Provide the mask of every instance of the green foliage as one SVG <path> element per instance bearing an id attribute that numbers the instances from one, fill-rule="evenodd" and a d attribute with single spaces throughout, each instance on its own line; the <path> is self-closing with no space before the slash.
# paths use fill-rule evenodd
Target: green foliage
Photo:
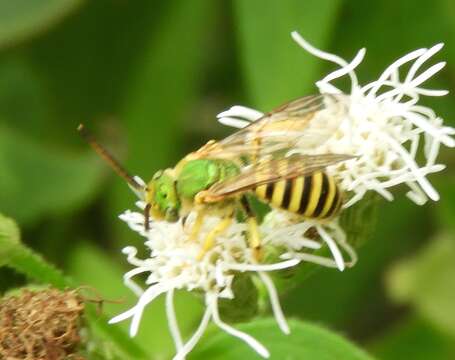
<path id="1" fill-rule="evenodd" d="M 285 359 L 292 360 L 303 359 L 326 360 L 334 359 L 345 360 L 372 360 L 373 358 L 342 337 L 320 326 L 295 320 L 289 322 L 291 334 L 287 335 L 282 334 L 273 319 L 262 319 L 254 322 L 237 326 L 239 330 L 247 332 L 267 347 L 271 354 L 270 359 Z M 243 358 L 248 359 L 261 359 L 260 355 L 255 355 L 247 345 L 238 343 L 238 339 L 224 333 L 218 333 L 207 340 L 188 357 L 192 360 L 202 359 L 225 360 L 231 360 Z"/>
<path id="2" fill-rule="evenodd" d="M 327 44 L 334 26 L 341 1 L 335 0 L 311 1 L 288 0 L 278 2 L 269 0 L 265 1 L 255 0 L 246 1 L 238 0 L 234 4 L 239 27 L 238 38 L 241 54 L 242 68 L 246 82 L 246 87 L 252 105 L 256 106 L 263 111 L 268 111 L 282 103 L 301 96 L 306 93 L 314 91 L 313 82 L 317 80 L 317 70 L 320 64 L 319 60 L 304 52 L 289 36 L 292 31 L 296 30 L 318 47 L 324 48 Z"/>
<path id="3" fill-rule="evenodd" d="M 258 313 L 258 291 L 250 275 L 251 274 L 241 274 L 243 275 L 237 276 L 233 279 L 232 288 L 234 295 L 234 299 L 219 299 L 219 307 L 221 316 L 228 322 L 242 322 L 251 320 Z"/>
<path id="4" fill-rule="evenodd" d="M 437 206 L 434 207 L 434 216 L 438 226 L 439 227 L 446 229 L 448 233 L 455 234 L 455 222 L 453 221 L 455 214 L 455 178 L 452 174 L 444 176 L 440 179 L 437 184 L 441 194 L 441 199 Z"/>
<path id="5" fill-rule="evenodd" d="M 70 285 L 70 281 L 64 277 L 62 273 L 53 266 L 47 263 L 42 257 L 20 243 L 20 235 L 19 230 L 15 222 L 11 219 L 0 214 L 0 265 L 10 267 L 19 272 L 25 275 L 30 279 L 45 284 L 49 284 L 55 287 L 62 289 Z"/>
<path id="6" fill-rule="evenodd" d="M 455 275 L 454 257 L 455 255 L 455 236 L 450 233 L 441 233 L 427 246 L 420 250 L 418 254 L 396 265 L 391 271 L 388 277 L 388 282 L 390 294 L 395 301 L 402 302 L 411 302 L 415 307 L 418 313 L 429 320 L 436 326 L 442 330 L 450 334 L 455 338 L 455 310 L 454 306 L 455 300 L 455 289 L 453 282 Z"/>
<path id="7" fill-rule="evenodd" d="M 362 200 L 362 201 L 355 204 L 347 210 L 342 212 L 340 220 L 340 224 L 346 232 L 348 242 L 354 247 L 359 248 L 371 238 L 374 232 L 378 218 L 378 209 L 380 202 L 379 194 L 366 194 Z"/>
<path id="8" fill-rule="evenodd" d="M 419 318 L 408 318 L 403 320 L 383 337 L 376 340 L 370 347 L 372 352 L 376 355 L 378 359 L 397 360 L 407 359 L 420 360 L 425 360 L 429 359 L 436 360 L 445 360 L 455 358 L 455 346 L 452 338 L 435 328 L 426 321 Z"/>
<path id="9" fill-rule="evenodd" d="M 10 1 L 4 0 L 0 2 L 0 48 L 6 45 L 10 45 L 18 41 L 26 39 L 46 29 L 60 20 L 75 9 L 82 3 L 82 0 L 20 0 Z"/>
<path id="10" fill-rule="evenodd" d="M 0 266 L 7 265 L 10 261 L 8 257 L 11 252 L 13 252 L 15 247 L 19 244 L 20 238 L 20 234 L 19 229 L 14 221 L 0 214 Z"/>
<path id="11" fill-rule="evenodd" d="M 3 175 L 0 179 L 0 210 L 18 219 L 19 223 L 27 223 L 36 221 L 46 215 L 56 215 L 62 212 L 68 212 L 85 203 L 89 197 L 93 196 L 94 192 L 100 183 L 102 170 L 98 165 L 98 160 L 93 155 L 88 153 L 81 155 L 67 153 L 41 145 L 3 126 L 0 130 L 0 171 Z"/>

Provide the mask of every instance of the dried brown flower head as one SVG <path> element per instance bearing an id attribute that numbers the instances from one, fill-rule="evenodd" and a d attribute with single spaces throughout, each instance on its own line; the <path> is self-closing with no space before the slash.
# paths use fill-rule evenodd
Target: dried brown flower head
<path id="1" fill-rule="evenodd" d="M 39 291 L 24 290 L 19 296 L 9 296 L 0 300 L 0 359 L 49 360 L 69 359 L 78 360 L 83 359 L 75 353 L 80 342 L 79 330 L 80 324 L 80 318 L 84 309 L 83 300 L 75 290 L 63 291 L 52 289 L 46 289 Z"/>

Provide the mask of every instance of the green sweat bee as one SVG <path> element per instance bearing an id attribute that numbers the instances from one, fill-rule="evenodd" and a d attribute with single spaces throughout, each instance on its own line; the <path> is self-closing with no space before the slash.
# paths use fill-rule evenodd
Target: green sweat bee
<path id="1" fill-rule="evenodd" d="M 323 171 L 326 167 L 354 158 L 345 154 L 288 154 L 294 149 L 310 151 L 322 144 L 334 134 L 347 110 L 340 95 L 319 95 L 300 98 L 283 105 L 220 141 L 211 140 L 198 150 L 185 156 L 175 167 L 158 171 L 145 186 L 138 183 L 93 137 L 83 126 L 79 125 L 79 131 L 97 153 L 103 157 L 119 175 L 123 177 L 134 189 L 144 194 L 146 205 L 144 211 L 145 229 L 149 228 L 150 218 L 174 222 L 185 217 L 192 211 L 196 211 L 197 215 L 191 229 L 190 239 L 196 240 L 206 215 L 216 213 L 221 219 L 204 240 L 200 258 L 213 246 L 215 239 L 229 227 L 238 209 L 244 213 L 248 227 L 248 241 L 259 261 L 261 245 L 257 221 L 246 196 L 247 192 L 273 207 L 282 209 L 305 218 L 327 219 L 337 214 L 342 206 L 342 194 L 334 178 Z"/>

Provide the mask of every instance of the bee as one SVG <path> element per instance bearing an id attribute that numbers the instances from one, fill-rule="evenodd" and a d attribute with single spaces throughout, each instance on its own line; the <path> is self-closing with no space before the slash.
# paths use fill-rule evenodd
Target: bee
<path id="1" fill-rule="evenodd" d="M 304 218 L 327 219 L 336 215 L 340 210 L 342 203 L 342 194 L 334 178 L 325 172 L 325 168 L 353 158 L 350 154 L 309 154 L 329 139 L 336 131 L 347 111 L 343 95 L 318 95 L 300 98 L 283 105 L 220 141 L 211 140 L 198 150 L 185 156 L 175 167 L 158 171 L 146 185 L 142 185 L 123 168 L 94 138 L 81 124 L 78 130 L 87 141 L 133 189 L 143 194 L 146 205 L 144 210 L 145 230 L 149 228 L 150 218 L 174 222 L 185 217 L 192 211 L 196 211 L 196 217 L 191 229 L 190 238 L 196 241 L 205 217 L 210 213 L 218 214 L 221 220 L 205 237 L 199 259 L 213 246 L 215 239 L 227 229 L 234 219 L 237 210 L 243 211 L 248 225 L 248 240 L 256 259 L 260 260 L 261 244 L 257 221 L 246 196 L 249 193 L 272 207 L 282 209 Z M 296 148 L 305 153 L 288 154 Z"/>

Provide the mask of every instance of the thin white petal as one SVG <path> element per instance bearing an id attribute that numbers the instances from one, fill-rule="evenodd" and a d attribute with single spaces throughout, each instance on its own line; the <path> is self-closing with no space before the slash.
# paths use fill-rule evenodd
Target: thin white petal
<path id="1" fill-rule="evenodd" d="M 331 268 L 338 268 L 338 266 L 333 259 L 328 258 L 317 255 L 304 253 L 285 253 L 280 256 L 280 257 L 284 259 L 285 258 L 296 258 L 305 261 L 320 265 Z"/>
<path id="2" fill-rule="evenodd" d="M 320 82 L 324 82 L 326 83 L 341 77 L 350 73 L 360 64 L 364 57 L 366 52 L 365 48 L 360 49 L 354 58 L 348 65 L 329 74 L 321 80 L 320 81 Z"/>
<path id="3" fill-rule="evenodd" d="M 312 45 L 301 36 L 296 30 L 291 33 L 292 38 L 303 48 L 308 52 L 313 55 L 320 58 L 337 64 L 343 67 L 348 67 L 348 62 L 336 55 L 318 49 Z"/>
<path id="4" fill-rule="evenodd" d="M 450 93 L 449 92 L 448 90 L 429 89 L 417 88 L 415 88 L 415 92 L 421 95 L 428 96 L 432 96 L 436 97 L 440 96 L 444 96 Z"/>
<path id="5" fill-rule="evenodd" d="M 432 66 L 424 72 L 410 82 L 410 86 L 416 87 L 430 78 L 435 74 L 445 67 L 446 63 L 447 62 L 440 62 Z"/>
<path id="6" fill-rule="evenodd" d="M 409 155 L 404 148 L 393 139 L 389 136 L 385 134 L 382 134 L 382 137 L 399 153 L 410 169 L 415 176 L 417 181 L 429 197 L 431 199 L 435 201 L 439 201 L 439 195 L 432 185 L 421 172 L 413 159 Z"/>
<path id="7" fill-rule="evenodd" d="M 222 117 L 218 119 L 219 122 L 224 125 L 237 128 L 243 128 L 249 125 L 251 123 L 250 122 L 243 120 L 235 118 L 229 117 Z"/>
<path id="8" fill-rule="evenodd" d="M 342 228 L 340 226 L 338 222 L 335 222 L 331 224 L 332 229 L 334 232 L 334 237 L 339 245 L 349 256 L 350 260 L 345 264 L 349 266 L 349 267 L 353 267 L 357 262 L 358 261 L 358 257 L 356 252 L 354 248 L 347 242 L 347 238 L 346 234 Z"/>
<path id="9" fill-rule="evenodd" d="M 329 248 L 340 271 L 342 271 L 345 269 L 345 265 L 343 257 L 336 243 L 335 242 L 328 233 L 324 230 L 322 226 L 317 226 L 318 233 L 320 234 L 322 239 L 325 241 Z"/>
<path id="10" fill-rule="evenodd" d="M 415 75 L 420 67 L 430 58 L 435 54 L 441 50 L 444 45 L 443 43 L 439 43 L 427 50 L 421 57 L 417 59 L 411 67 L 406 77 L 405 82 L 406 83 L 412 80 Z"/>
<path id="11" fill-rule="evenodd" d="M 175 345 L 177 352 L 181 351 L 183 347 L 183 343 L 176 316 L 174 305 L 174 289 L 170 289 L 166 294 L 166 312 L 169 329 Z"/>
<path id="12" fill-rule="evenodd" d="M 265 358 L 269 358 L 270 354 L 268 350 L 259 342 L 251 336 L 241 331 L 236 329 L 225 323 L 220 319 L 218 311 L 218 301 L 216 295 L 210 295 L 209 298 L 209 306 L 211 307 L 213 314 L 213 322 L 221 329 L 229 334 L 238 338 L 242 340 L 246 343 L 260 355 Z"/>
<path id="13" fill-rule="evenodd" d="M 173 360 L 184 360 L 186 356 L 194 347 L 200 339 L 204 333 L 209 323 L 210 319 L 212 315 L 212 309 L 208 306 L 205 311 L 202 318 L 201 322 L 192 337 L 185 344 L 182 348 L 173 358 Z"/>
<path id="14" fill-rule="evenodd" d="M 150 271 L 149 270 L 148 268 L 138 267 L 127 272 L 124 276 L 124 283 L 131 291 L 135 293 L 135 295 L 139 297 L 143 295 L 144 291 L 139 285 L 134 282 L 131 278 L 139 274 L 146 272 Z"/>
<path id="15" fill-rule="evenodd" d="M 136 311 L 136 307 L 134 305 L 134 307 L 130 309 L 125 312 L 118 315 L 108 321 L 109 324 L 114 324 L 120 322 L 129 318 L 133 316 Z"/>
<path id="16" fill-rule="evenodd" d="M 270 278 L 265 272 L 258 272 L 260 277 L 267 289 L 269 296 L 272 308 L 273 313 L 278 324 L 281 330 L 286 334 L 290 334 L 290 329 L 288 325 L 282 310 L 277 292 L 272 280 Z"/>
<path id="17" fill-rule="evenodd" d="M 222 265 L 227 269 L 242 271 L 272 271 L 279 270 L 295 266 L 301 261 L 297 259 L 293 259 L 282 262 L 271 264 L 255 264 L 227 263 Z"/>
<path id="18" fill-rule="evenodd" d="M 371 98 L 375 96 L 377 92 L 383 85 L 384 81 L 386 81 L 396 69 L 408 62 L 413 60 L 419 57 L 425 53 L 428 49 L 422 48 L 423 49 L 418 49 L 409 53 L 401 58 L 397 60 L 388 67 L 386 69 L 381 75 L 378 80 L 377 80 L 372 83 L 367 85 L 369 87 L 371 86 L 371 90 L 368 93 L 367 97 Z M 366 89 L 364 87 L 362 90 Z"/>
<path id="19" fill-rule="evenodd" d="M 128 187 L 132 190 L 137 197 L 142 200 L 145 199 L 145 193 L 144 189 L 138 189 L 134 187 L 128 183 Z"/>
<path id="20" fill-rule="evenodd" d="M 331 84 L 320 81 L 317 81 L 315 84 L 318 88 L 321 94 L 342 94 L 342 91 Z"/>
<path id="21" fill-rule="evenodd" d="M 407 182 L 407 185 L 410 187 L 411 191 L 407 192 L 406 195 L 408 198 L 416 204 L 420 206 L 424 205 L 427 201 L 428 199 L 424 192 L 413 182 Z"/>
<path id="22" fill-rule="evenodd" d="M 397 115 L 400 115 L 412 121 L 415 125 L 419 127 L 429 134 L 436 138 L 445 145 L 449 147 L 455 147 L 455 140 L 449 136 L 442 133 L 441 130 L 433 126 L 422 116 L 416 113 L 410 112 L 397 113 Z"/>
<path id="23" fill-rule="evenodd" d="M 348 62 L 336 55 L 329 53 L 323 51 L 314 47 L 308 42 L 297 32 L 293 31 L 291 34 L 292 38 L 303 48 L 308 52 L 313 55 L 322 59 L 335 63 L 339 65 L 343 68 L 349 66 Z M 357 86 L 358 80 L 354 72 L 350 70 L 349 75 L 351 79 L 351 83 L 353 88 Z"/>
<path id="24" fill-rule="evenodd" d="M 242 118 L 251 121 L 249 122 L 254 121 L 258 119 L 264 115 L 263 113 L 254 109 L 248 107 L 236 105 L 232 107 L 228 110 L 222 112 L 217 115 L 217 118 L 228 117 Z"/>
<path id="25" fill-rule="evenodd" d="M 141 318 L 146 305 L 148 304 L 161 294 L 169 290 L 172 287 L 169 285 L 164 285 L 160 283 L 148 288 L 140 298 L 136 306 L 135 307 L 135 311 L 133 315 L 132 320 L 130 327 L 130 336 L 133 337 L 137 334 Z"/>

